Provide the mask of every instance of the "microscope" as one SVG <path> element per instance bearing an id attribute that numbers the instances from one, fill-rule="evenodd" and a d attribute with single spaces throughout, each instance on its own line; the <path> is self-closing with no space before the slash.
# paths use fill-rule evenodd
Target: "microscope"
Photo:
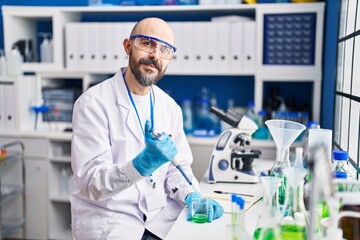
<path id="1" fill-rule="evenodd" d="M 221 133 L 212 153 L 209 166 L 208 182 L 211 183 L 221 182 L 236 183 L 257 183 L 259 180 L 252 170 L 252 164 L 255 158 L 259 158 L 261 151 L 257 150 L 253 150 L 247 147 L 251 141 L 251 136 L 258 128 L 257 124 L 251 119 L 245 115 L 240 115 L 229 109 L 225 114 L 222 110 L 212 106 L 210 110 L 213 113 L 232 127 L 225 130 Z"/>

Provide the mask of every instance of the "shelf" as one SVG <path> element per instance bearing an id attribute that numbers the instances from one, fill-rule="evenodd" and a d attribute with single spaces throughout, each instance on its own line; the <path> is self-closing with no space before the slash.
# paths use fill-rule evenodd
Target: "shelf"
<path id="1" fill-rule="evenodd" d="M 50 158 L 51 163 L 52 162 L 63 163 L 70 163 L 71 161 L 71 157 L 69 156 L 65 156 L 61 157 L 54 157 Z"/>
<path id="2" fill-rule="evenodd" d="M 69 194 L 61 194 L 63 195 L 58 194 L 57 196 L 52 196 L 51 195 L 50 200 L 54 202 L 66 203 L 70 203 L 69 196 L 70 192 Z"/>
<path id="3" fill-rule="evenodd" d="M 2 223 L 1 230 L 2 228 L 1 237 L 2 239 L 7 237 L 11 236 L 12 233 L 16 230 L 20 228 L 24 225 L 25 221 L 24 219 L 4 219 L 3 221 L 2 219 Z"/>

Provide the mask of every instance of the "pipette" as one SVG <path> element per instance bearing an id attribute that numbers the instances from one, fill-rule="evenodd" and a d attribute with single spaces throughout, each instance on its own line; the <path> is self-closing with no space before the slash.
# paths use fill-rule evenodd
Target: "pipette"
<path id="1" fill-rule="evenodd" d="M 178 159 L 174 159 L 171 161 L 173 165 L 177 168 L 182 175 L 195 192 L 199 192 L 195 187 L 192 182 L 187 175 L 180 164 L 180 161 Z M 155 134 L 153 131 L 153 134 L 154 138 L 161 140 L 160 137 L 163 136 L 159 133 Z"/>

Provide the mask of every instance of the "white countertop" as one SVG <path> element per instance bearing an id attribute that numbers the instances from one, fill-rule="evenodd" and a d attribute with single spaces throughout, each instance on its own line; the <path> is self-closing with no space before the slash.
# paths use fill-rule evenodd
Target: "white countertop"
<path id="1" fill-rule="evenodd" d="M 203 239 L 212 240 L 216 240 L 225 239 L 226 235 L 226 225 L 231 224 L 231 214 L 226 213 L 219 219 L 214 220 L 212 223 L 197 224 L 186 220 L 188 209 L 184 208 L 179 217 L 169 232 L 165 239 L 168 240 L 173 240 L 194 239 L 200 237 Z M 225 183 L 208 184 L 206 180 L 207 175 L 206 174 L 200 183 L 200 189 L 202 193 L 218 190 L 250 194 L 254 194 L 260 191 L 262 194 L 262 188 L 261 183 L 253 184 Z M 253 234 L 256 226 L 257 220 L 262 210 L 262 201 L 259 201 L 245 212 L 245 227 L 249 234 Z M 274 162 L 273 161 L 258 159 L 255 167 L 264 170 L 271 168 Z"/>

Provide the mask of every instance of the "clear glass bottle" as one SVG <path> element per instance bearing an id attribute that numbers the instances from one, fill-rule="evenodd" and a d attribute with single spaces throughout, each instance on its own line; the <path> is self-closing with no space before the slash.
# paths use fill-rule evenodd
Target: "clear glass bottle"
<path id="1" fill-rule="evenodd" d="M 335 150 L 334 152 L 333 150 L 333 164 L 331 170 L 332 173 L 335 178 L 338 176 L 344 176 L 346 173 L 346 179 L 349 180 L 355 180 L 353 172 L 351 170 L 348 165 L 348 152 L 339 150 Z"/>

